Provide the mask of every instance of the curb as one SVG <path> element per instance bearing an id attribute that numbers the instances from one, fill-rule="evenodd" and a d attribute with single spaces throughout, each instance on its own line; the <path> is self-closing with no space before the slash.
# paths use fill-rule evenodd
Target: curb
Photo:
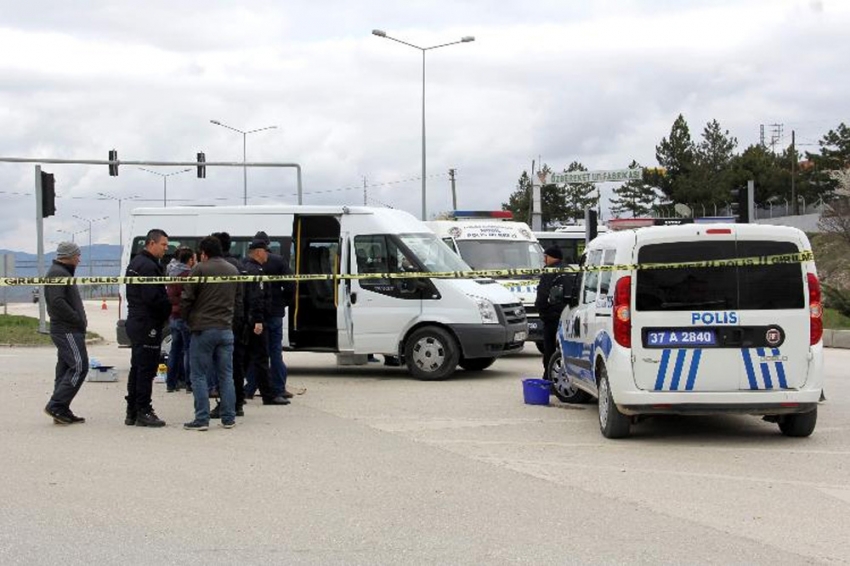
<path id="1" fill-rule="evenodd" d="M 838 348 L 845 349 L 850 349 L 850 330 L 838 330 L 824 329 L 823 342 L 824 347 Z"/>

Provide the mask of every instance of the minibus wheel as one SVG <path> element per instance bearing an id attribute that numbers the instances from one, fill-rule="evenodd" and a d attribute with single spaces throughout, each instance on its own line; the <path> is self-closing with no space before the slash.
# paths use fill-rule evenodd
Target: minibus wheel
<path id="1" fill-rule="evenodd" d="M 807 437 L 811 435 L 815 428 L 817 420 L 817 406 L 815 409 L 809 412 L 792 414 L 786 415 L 779 421 L 778 425 L 781 431 L 785 436 L 794 437 Z"/>
<path id="2" fill-rule="evenodd" d="M 599 400 L 598 404 L 600 429 L 604 437 L 611 439 L 624 438 L 628 436 L 630 432 L 630 418 L 619 411 L 614 403 L 611 392 L 607 374 L 607 370 L 603 364 L 598 370 L 599 382 Z"/>
<path id="3" fill-rule="evenodd" d="M 458 364 L 460 355 L 458 347 L 454 338 L 448 331 L 436 326 L 424 326 L 414 331 L 409 337 L 405 344 L 405 361 L 410 372 L 415 378 L 423 380 L 442 380 L 448 378 L 455 370 Z"/>
<path id="4" fill-rule="evenodd" d="M 552 391 L 555 396 L 563 402 L 576 404 L 585 403 L 591 399 L 591 396 L 586 392 L 575 387 L 566 372 L 563 362 L 562 352 L 556 351 L 549 360 L 548 373 L 549 379 L 552 383 Z"/>
<path id="5" fill-rule="evenodd" d="M 470 371 L 480 371 L 490 367 L 494 363 L 495 359 L 494 357 L 488 357 L 484 358 L 480 358 L 460 359 L 459 366 L 465 370 Z"/>

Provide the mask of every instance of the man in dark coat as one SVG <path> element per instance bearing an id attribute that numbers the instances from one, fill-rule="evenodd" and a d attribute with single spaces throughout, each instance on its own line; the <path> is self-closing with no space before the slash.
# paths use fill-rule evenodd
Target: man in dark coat
<path id="1" fill-rule="evenodd" d="M 269 373 L 269 360 L 266 321 L 270 308 L 270 291 L 268 282 L 246 283 L 244 300 L 245 310 L 245 322 L 247 326 L 247 336 L 246 359 L 242 360 L 243 367 L 250 367 L 253 373 L 263 401 L 263 405 L 289 405 L 289 400 L 275 392 L 271 384 Z M 264 240 L 254 239 L 249 245 L 248 257 L 244 263 L 245 270 L 248 275 L 264 275 L 263 265 L 267 262 L 268 254 L 268 246 Z"/>
<path id="2" fill-rule="evenodd" d="M 286 383 L 288 371 L 282 355 L 283 321 L 287 306 L 291 303 L 294 292 L 294 283 L 290 281 L 267 282 L 270 289 L 270 302 L 268 315 L 266 319 L 266 330 L 270 363 L 270 378 L 275 395 L 291 399 L 294 395 L 286 389 Z M 281 255 L 269 252 L 266 262 L 263 266 L 263 270 L 266 275 L 293 275 L 287 263 Z M 271 242 L 266 232 L 260 231 L 255 235 L 255 239 L 262 240 L 268 246 Z"/>
<path id="3" fill-rule="evenodd" d="M 127 387 L 127 408 L 125 424 L 146 427 L 163 427 L 166 423 L 155 414 L 152 405 L 152 386 L 160 360 L 160 351 L 163 330 L 171 311 L 171 305 L 164 284 L 126 284 L 126 293 L 128 313 L 125 327 L 131 342 L 131 362 Z M 144 248 L 129 263 L 125 275 L 129 277 L 162 277 L 164 272 L 159 260 L 166 254 L 168 246 L 168 235 L 159 228 L 148 231 Z"/>
<path id="4" fill-rule="evenodd" d="M 553 304 L 549 302 L 550 291 L 557 280 L 564 275 L 556 272 L 542 274 L 538 285 L 535 304 L 543 325 L 543 338 L 544 350 L 543 355 L 544 379 L 548 379 L 548 368 L 550 360 L 555 351 L 556 345 L 557 331 L 561 313 L 564 305 L 560 303 Z M 562 251 L 556 246 L 552 246 L 544 250 L 544 268 L 554 270 L 562 267 Z"/>
<path id="5" fill-rule="evenodd" d="M 62 425 L 84 423 L 85 418 L 74 415 L 69 406 L 85 380 L 89 367 L 85 338 L 87 323 L 87 318 L 77 285 L 73 285 L 47 285 L 44 292 L 47 310 L 50 318 L 50 336 L 57 349 L 57 360 L 53 395 L 43 411 L 57 423 Z M 66 278 L 73 277 L 76 267 L 80 261 L 80 248 L 74 242 L 63 242 L 58 245 L 55 260 L 45 276 Z"/>

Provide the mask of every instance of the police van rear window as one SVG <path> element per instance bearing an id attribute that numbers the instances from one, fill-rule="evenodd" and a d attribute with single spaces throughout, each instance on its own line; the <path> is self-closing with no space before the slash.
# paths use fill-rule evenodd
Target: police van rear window
<path id="1" fill-rule="evenodd" d="M 801 265 L 797 263 L 761 266 L 638 270 L 636 277 L 636 311 L 675 311 L 701 309 L 750 310 L 803 309 L 805 300 Z M 711 242 L 681 242 L 645 245 L 638 252 L 638 264 L 671 263 L 752 257 L 796 253 L 800 251 L 793 242 L 753 241 L 715 241 Z"/>

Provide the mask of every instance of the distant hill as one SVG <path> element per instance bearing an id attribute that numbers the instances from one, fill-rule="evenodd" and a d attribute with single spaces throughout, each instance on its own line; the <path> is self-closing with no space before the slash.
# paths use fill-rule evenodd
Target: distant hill
<path id="1" fill-rule="evenodd" d="M 96 244 L 91 247 L 91 257 L 88 246 L 81 246 L 81 262 L 76 271 L 76 275 L 87 277 L 90 273 L 95 276 L 116 276 L 120 274 L 120 246 L 107 244 Z M 0 249 L 0 254 L 13 254 L 15 258 L 15 268 L 14 277 L 33 277 L 38 275 L 37 254 L 4 249 Z M 0 303 L 4 300 L 4 293 L 9 303 L 28 301 L 32 299 L 33 286 L 2 288 L 6 290 L 0 292 Z M 84 288 L 84 297 L 107 295 L 113 295 L 118 292 L 112 285 L 107 288 Z M 55 247 L 45 254 L 44 264 L 46 272 L 55 257 Z"/>

